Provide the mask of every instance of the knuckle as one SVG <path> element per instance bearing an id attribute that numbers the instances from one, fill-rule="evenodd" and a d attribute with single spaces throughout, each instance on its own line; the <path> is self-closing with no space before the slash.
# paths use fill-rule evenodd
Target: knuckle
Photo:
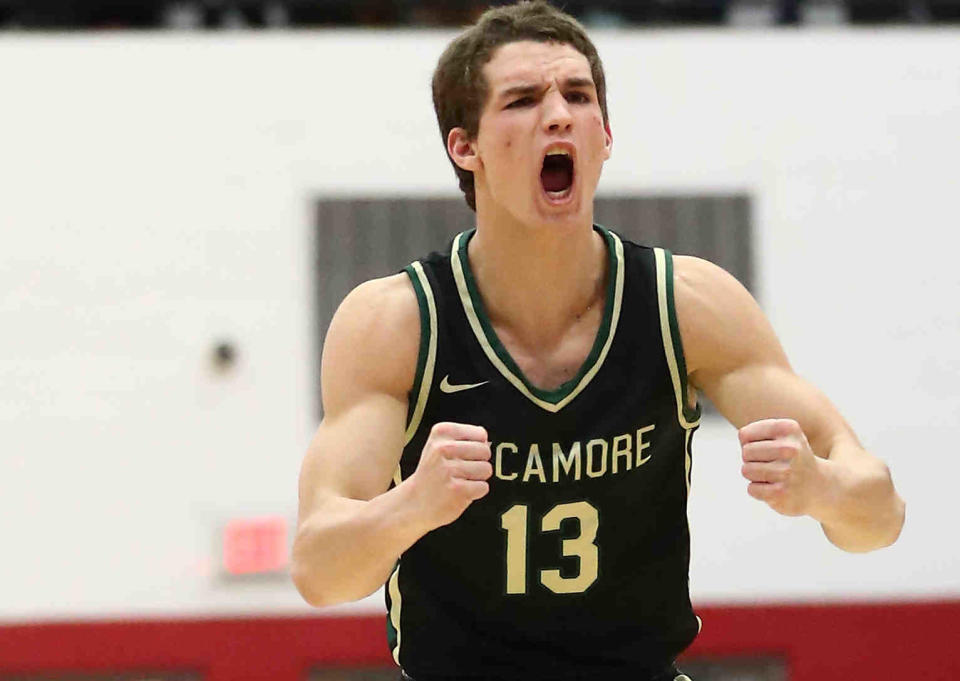
<path id="1" fill-rule="evenodd" d="M 775 429 L 778 434 L 784 436 L 796 433 L 799 429 L 799 425 L 794 419 L 779 419 L 775 425 Z"/>
<path id="2" fill-rule="evenodd" d="M 447 422 L 437 422 L 431 429 L 431 436 L 448 437 L 452 434 L 454 428 L 454 424 Z"/>
<path id="3" fill-rule="evenodd" d="M 759 433 L 763 428 L 763 421 L 755 421 L 745 425 L 738 430 L 738 436 L 741 444 L 747 444 L 755 441 Z"/>
<path id="4" fill-rule="evenodd" d="M 456 457 L 457 451 L 457 447 L 455 441 L 445 440 L 439 443 L 438 442 L 436 449 L 445 459 L 451 459 Z"/>
<path id="5" fill-rule="evenodd" d="M 780 448 L 783 454 L 788 458 L 792 458 L 800 452 L 801 448 L 801 444 L 798 441 L 790 440 L 783 443 Z"/>

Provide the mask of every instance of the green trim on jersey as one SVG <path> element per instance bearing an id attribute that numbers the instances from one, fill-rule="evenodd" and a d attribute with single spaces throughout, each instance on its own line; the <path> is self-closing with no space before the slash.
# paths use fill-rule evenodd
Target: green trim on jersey
<path id="1" fill-rule="evenodd" d="M 687 375 L 680 333 L 675 310 L 673 261 L 671 252 L 661 248 L 655 248 L 655 256 L 657 271 L 657 285 L 662 337 L 675 393 L 679 424 L 686 429 L 696 428 L 699 424 L 701 409 L 699 403 L 692 409 L 687 402 L 688 390 Z"/>
<path id="2" fill-rule="evenodd" d="M 418 432 L 430 393 L 430 388 L 433 384 L 433 372 L 437 362 L 437 305 L 433 295 L 433 290 L 421 263 L 414 262 L 402 269 L 410 278 L 420 311 L 420 349 L 417 355 L 417 373 L 413 380 L 407 411 L 409 418 L 403 444 L 405 448 Z M 400 609 L 403 603 L 403 599 L 400 593 L 400 561 L 398 560 L 387 583 L 387 590 L 390 600 L 390 611 L 387 615 L 387 637 L 395 662 L 400 665 Z M 399 461 L 393 475 L 393 481 L 396 486 L 403 482 Z"/>
<path id="3" fill-rule="evenodd" d="M 690 422 L 698 422 L 701 415 L 701 409 L 699 403 L 693 408 L 689 407 L 688 396 L 688 377 L 680 332 L 676 314 L 674 288 L 673 258 L 671 251 L 666 251 L 666 276 L 668 311 L 669 320 L 671 332 L 681 385 L 681 395 L 683 399 L 683 409 L 684 417 Z"/>
<path id="4" fill-rule="evenodd" d="M 414 438 L 421 423 L 432 384 L 436 361 L 438 326 L 436 304 L 432 288 L 421 263 L 416 261 L 404 268 L 412 283 L 417 299 L 420 317 L 420 338 L 416 374 L 408 399 L 408 424 L 405 433 L 404 447 Z M 399 665 L 401 638 L 400 628 L 402 600 L 399 584 L 400 561 L 398 560 L 387 584 L 390 606 L 387 618 L 387 638 L 395 661 Z M 393 479 L 394 485 L 400 485 L 403 480 L 399 461 Z"/>
<path id="5" fill-rule="evenodd" d="M 437 339 L 437 314 L 434 295 L 421 263 L 415 262 L 403 269 L 410 278 L 417 297 L 420 314 L 420 343 L 415 380 L 409 395 L 408 418 L 408 425 L 405 435 L 405 445 L 413 438 L 420 424 L 432 383 L 436 359 Z"/>
<path id="6" fill-rule="evenodd" d="M 392 602 L 389 598 L 389 584 L 393 577 L 392 573 L 386 584 L 387 590 L 388 606 L 388 610 L 386 618 L 386 628 L 388 647 L 392 654 L 394 650 L 398 647 L 399 635 L 398 628 L 393 624 L 392 617 Z M 399 559 L 395 565 L 394 572 L 399 568 Z"/>
<path id="7" fill-rule="evenodd" d="M 386 627 L 388 647 L 392 655 L 394 650 L 397 648 L 398 638 L 398 630 L 393 625 L 388 613 L 386 620 Z"/>
<path id="8" fill-rule="evenodd" d="M 613 340 L 619 319 L 624 284 L 623 245 L 618 236 L 602 227 L 595 226 L 607 245 L 609 269 L 606 297 L 602 321 L 589 354 L 575 377 L 553 390 L 543 390 L 533 385 L 516 364 L 496 334 L 485 311 L 468 258 L 467 246 L 476 229 L 463 232 L 454 239 L 451 256 L 451 264 L 461 300 L 470 325 L 487 357 L 506 379 L 530 400 L 545 410 L 556 413 L 583 391 L 602 366 Z"/>
<path id="9" fill-rule="evenodd" d="M 399 667 L 400 663 L 400 657 L 401 635 L 400 631 L 401 597 L 399 586 L 399 581 L 400 561 L 398 560 L 395 568 L 388 581 L 387 587 L 390 600 L 390 611 L 387 618 L 387 629 L 388 643 L 394 660 Z"/>

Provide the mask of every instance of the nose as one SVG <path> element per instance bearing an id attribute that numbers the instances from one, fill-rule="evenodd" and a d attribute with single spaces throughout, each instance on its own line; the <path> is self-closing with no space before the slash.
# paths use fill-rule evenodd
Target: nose
<path id="1" fill-rule="evenodd" d="M 552 89 L 546 96 L 545 101 L 543 120 L 544 128 L 551 132 L 562 132 L 569 131 L 572 125 L 572 117 L 568 103 L 562 93 Z"/>

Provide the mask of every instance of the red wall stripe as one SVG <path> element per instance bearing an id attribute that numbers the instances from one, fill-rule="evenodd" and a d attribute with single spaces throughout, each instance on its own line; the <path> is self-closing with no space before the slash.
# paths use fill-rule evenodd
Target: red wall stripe
<path id="1" fill-rule="evenodd" d="M 386 646 L 384 617 L 267 617 L 224 619 L 179 619 L 19 624 L 0 626 L 0 674 L 80 672 L 198 671 L 208 681 L 303 681 L 309 668 L 324 666 L 372 666 L 392 664 Z M 708 606 L 697 609 L 705 625 L 689 656 L 737 656 L 767 653 L 787 659 L 790 681 L 896 681 L 921 678 L 925 681 L 954 681 L 960 678 L 960 600 L 955 601 L 812 605 Z"/>

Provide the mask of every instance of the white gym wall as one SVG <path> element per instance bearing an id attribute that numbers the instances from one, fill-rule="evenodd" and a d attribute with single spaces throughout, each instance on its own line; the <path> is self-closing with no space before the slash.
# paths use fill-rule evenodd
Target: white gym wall
<path id="1" fill-rule="evenodd" d="M 308 613 L 289 581 L 222 579 L 217 534 L 230 517 L 281 514 L 294 526 L 298 465 L 316 424 L 317 347 L 312 318 L 313 206 L 319 196 L 457 195 L 431 109 L 428 79 L 450 32 L 320 31 L 282 34 L 6 36 L 0 44 L 0 531 L 0 620 L 246 613 Z M 960 153 L 960 30 L 712 32 L 595 32 L 607 72 L 615 151 L 601 181 L 600 192 L 640 194 L 747 192 L 753 199 L 757 291 L 796 368 L 834 399 L 867 446 L 889 464 L 909 508 L 900 543 L 874 555 L 849 555 L 831 547 L 812 520 L 781 518 L 746 495 L 733 428 L 708 418 L 697 435 L 690 516 L 693 535 L 692 592 L 696 602 L 879 599 L 960 596 L 960 545 L 954 535 L 956 480 L 960 475 L 960 313 L 958 166 Z M 209 363 L 212 346 L 222 339 L 237 343 L 236 369 L 218 374 Z M 377 596 L 346 610 L 382 608 Z"/>

